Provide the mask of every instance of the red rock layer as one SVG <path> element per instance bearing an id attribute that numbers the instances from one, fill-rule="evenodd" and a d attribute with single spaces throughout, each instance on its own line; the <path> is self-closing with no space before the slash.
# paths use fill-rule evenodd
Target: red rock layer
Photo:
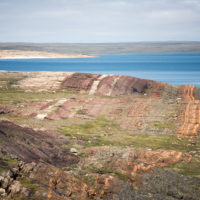
<path id="1" fill-rule="evenodd" d="M 184 135 L 198 136 L 197 135 L 200 128 L 200 100 L 195 99 L 194 92 L 195 87 L 193 86 L 186 85 L 181 88 L 183 99 L 184 97 L 185 109 L 181 116 L 181 120 L 183 123 L 179 129 L 178 128 L 178 133 Z"/>
<path id="2" fill-rule="evenodd" d="M 79 73 L 75 73 L 65 79 L 62 83 L 61 85 L 61 89 L 72 89 L 76 90 L 80 92 L 89 92 L 90 88 L 91 89 L 93 82 L 101 75 L 93 74 Z"/>
<path id="3" fill-rule="evenodd" d="M 121 156 L 118 155 L 116 158 L 114 154 L 113 157 L 106 163 L 108 164 L 107 168 L 112 170 L 113 171 L 118 171 L 123 174 L 128 176 L 132 183 L 137 184 L 138 184 L 137 180 L 140 175 L 144 173 L 152 170 L 159 167 L 166 167 L 170 165 L 171 164 L 183 161 L 188 162 L 192 161 L 191 160 L 191 156 L 185 154 L 181 152 L 179 152 L 172 150 L 154 150 L 138 149 L 134 149 L 136 150 L 131 150 L 125 151 L 125 153 Z M 89 155 L 90 155 L 89 160 L 93 156 L 98 157 L 100 153 L 106 152 L 106 148 L 104 147 L 101 148 L 97 147 L 92 147 L 85 150 L 85 152 Z M 90 162 L 88 159 L 88 163 L 91 163 Z M 109 149 L 107 149 L 108 151 L 109 153 Z"/>
<path id="4" fill-rule="evenodd" d="M 70 76 L 67 76 L 65 80 L 63 81 L 61 85 L 61 89 L 72 89 L 81 92 L 85 92 L 91 94 L 105 95 L 110 96 L 129 95 L 133 93 L 144 93 L 149 92 L 158 95 L 162 92 L 164 87 L 166 84 L 149 80 L 136 78 L 134 77 L 127 76 L 107 75 L 88 74 L 80 73 L 75 73 Z"/>

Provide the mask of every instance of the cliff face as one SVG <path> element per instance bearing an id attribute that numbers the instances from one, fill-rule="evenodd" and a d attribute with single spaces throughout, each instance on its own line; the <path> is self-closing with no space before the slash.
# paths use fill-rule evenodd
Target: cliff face
<path id="1" fill-rule="evenodd" d="M 167 199 L 171 200 L 180 199 L 199 199 L 200 193 L 199 165 L 200 151 L 199 131 L 200 115 L 199 109 L 200 89 L 192 86 L 176 86 L 154 81 L 125 76 L 59 72 L 38 72 L 34 73 L 16 72 L 0 72 L 0 198 L 5 199 L 78 199 L 82 200 L 93 199 L 117 200 L 126 199 Z"/>

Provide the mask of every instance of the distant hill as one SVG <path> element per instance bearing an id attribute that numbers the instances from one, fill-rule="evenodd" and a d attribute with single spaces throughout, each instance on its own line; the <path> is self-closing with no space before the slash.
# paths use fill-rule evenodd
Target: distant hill
<path id="1" fill-rule="evenodd" d="M 102 54 L 123 53 L 159 53 L 182 52 L 200 52 L 200 42 L 194 42 L 196 41 L 191 42 L 187 42 L 183 41 L 184 42 L 138 42 L 116 43 L 0 43 L 0 50 L 26 50 L 52 52 L 58 53 L 75 54 Z"/>

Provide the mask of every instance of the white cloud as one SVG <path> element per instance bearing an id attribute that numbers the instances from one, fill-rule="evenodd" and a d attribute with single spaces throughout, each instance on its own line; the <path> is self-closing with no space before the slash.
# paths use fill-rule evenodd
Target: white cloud
<path id="1" fill-rule="evenodd" d="M 32 40 L 33 36 L 37 36 L 33 41 L 44 42 L 57 42 L 61 41 L 68 42 L 108 42 L 144 40 L 200 40 L 200 0 L 72 0 L 11 0 L 8 1 L 0 0 L 0 41 L 25 41 Z"/>

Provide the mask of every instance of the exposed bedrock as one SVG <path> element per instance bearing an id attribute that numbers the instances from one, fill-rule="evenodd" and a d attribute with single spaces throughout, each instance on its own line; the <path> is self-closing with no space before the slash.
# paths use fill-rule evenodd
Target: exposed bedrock
<path id="1" fill-rule="evenodd" d="M 39 92 L 46 91 L 53 91 L 59 89 L 62 82 L 64 80 L 70 75 L 74 73 L 71 72 L 23 72 L 23 75 L 26 77 L 14 84 L 13 83 L 13 87 L 24 89 L 28 91 L 35 91 Z M 17 72 L 20 73 L 22 72 Z"/>
<path id="2" fill-rule="evenodd" d="M 66 137 L 55 132 L 49 132 L 35 131 L 29 128 L 21 127 L 11 122 L 7 121 L 0 121 L 0 150 L 2 150 L 16 156 L 16 157 L 25 162 L 32 162 L 32 161 L 36 162 L 40 161 L 48 163 L 60 167 L 64 167 L 78 162 L 78 158 L 74 155 L 63 149 L 61 145 L 65 145 L 69 143 L 66 139 Z"/>
<path id="3" fill-rule="evenodd" d="M 164 88 L 167 84 L 159 82 L 143 79 L 128 76 L 110 75 L 104 75 L 84 73 L 60 72 L 36 72 L 32 73 L 28 72 L 23 72 L 23 79 L 16 82 L 11 86 L 32 91 L 52 91 L 62 89 L 67 89 L 82 93 L 87 93 L 91 95 L 95 94 L 102 95 L 110 96 L 129 95 L 133 93 L 149 93 L 159 95 L 163 92 Z M 0 72 L 5 75 L 6 72 Z"/>
<path id="4" fill-rule="evenodd" d="M 133 93 L 143 93 L 148 92 L 149 88 L 153 93 L 155 93 L 159 95 L 160 93 L 164 88 L 165 84 L 163 83 L 153 81 L 144 79 L 141 79 L 133 77 L 127 76 L 107 75 L 87 74 L 79 73 L 75 73 L 70 76 L 69 76 L 63 81 L 61 85 L 61 89 L 73 89 L 80 92 L 85 92 L 91 94 L 105 95 L 110 96 L 129 95 Z"/>
<path id="5" fill-rule="evenodd" d="M 77 91 L 84 92 L 89 92 L 92 86 L 92 85 L 96 79 L 98 79 L 100 75 L 94 74 L 75 73 L 65 79 L 61 84 L 61 89 L 73 89 Z"/>
<path id="6" fill-rule="evenodd" d="M 185 104 L 184 108 L 181 114 L 181 119 L 182 125 L 179 127 L 178 132 L 179 133 L 183 135 L 189 136 L 191 137 L 198 136 L 198 132 L 200 128 L 200 97 L 200 92 L 199 88 L 195 88 L 194 86 L 186 85 L 184 86 L 182 86 L 181 91 L 182 96 L 184 100 L 184 104 Z"/>

